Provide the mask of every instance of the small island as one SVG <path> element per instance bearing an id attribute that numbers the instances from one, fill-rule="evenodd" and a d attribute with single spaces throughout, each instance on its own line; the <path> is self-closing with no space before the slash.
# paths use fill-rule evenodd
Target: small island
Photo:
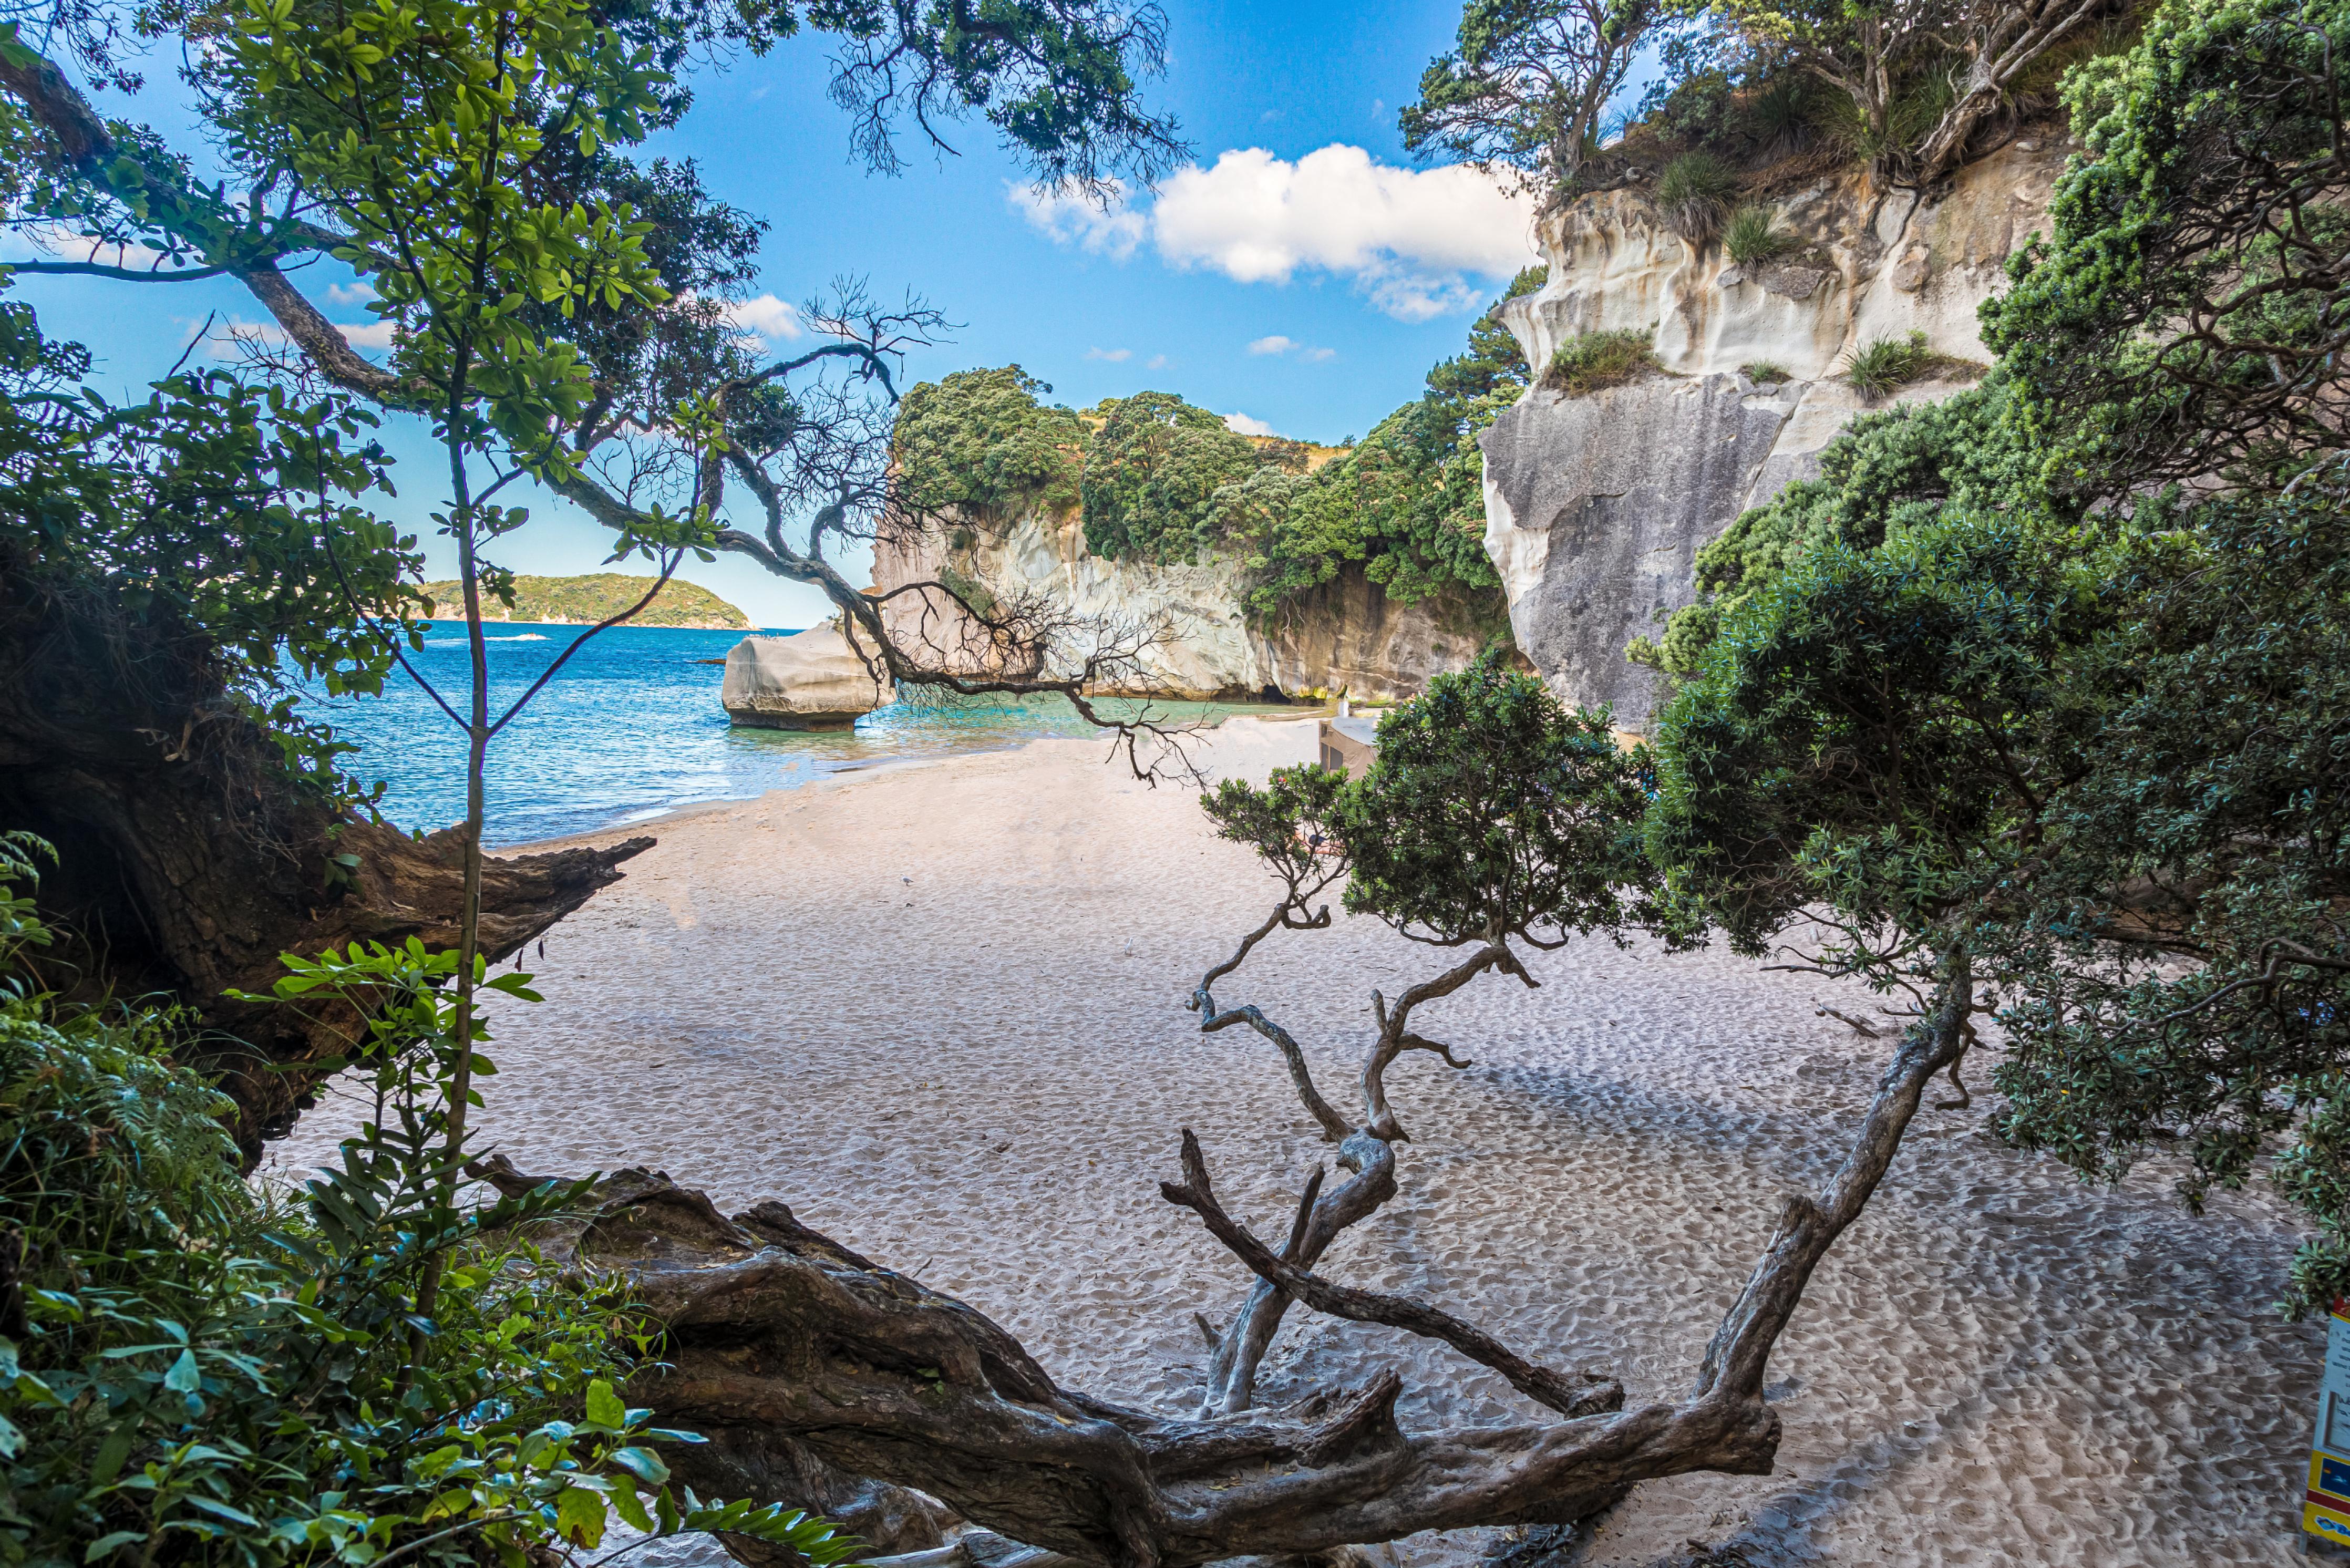
<path id="1" fill-rule="evenodd" d="M 566 576 L 517 576 L 512 610 L 494 599 L 484 598 L 484 620 L 589 625 L 600 622 L 637 603 L 657 580 L 650 576 L 604 573 Z M 672 578 L 654 600 L 627 623 L 633 626 L 702 629 L 750 629 L 753 624 L 742 610 L 697 585 Z M 459 584 L 452 580 L 426 583 L 422 586 L 439 618 L 461 618 L 463 600 Z"/>

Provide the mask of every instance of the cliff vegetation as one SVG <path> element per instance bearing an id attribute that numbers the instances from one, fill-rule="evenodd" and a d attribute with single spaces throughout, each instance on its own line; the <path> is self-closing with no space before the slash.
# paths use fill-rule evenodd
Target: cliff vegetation
<path id="1" fill-rule="evenodd" d="M 998 524 L 1025 510 L 1080 511 L 1087 549 L 1104 559 L 1167 563 L 1227 559 L 1247 575 L 1251 608 L 1270 614 L 1356 564 L 1388 597 L 1409 604 L 1452 587 L 1489 598 L 1500 585 L 1483 549 L 1482 460 L 1475 438 L 1525 389 L 1530 373 L 1515 339 L 1501 326 L 1481 317 L 1464 350 L 1430 369 L 1421 396 L 1389 413 L 1366 436 L 1334 448 L 1236 434 L 1217 416 L 1166 391 L 1144 391 L 1081 411 L 1043 401 L 1052 389 L 1014 366 L 955 373 L 908 391 L 896 421 L 894 452 L 907 499 L 922 510 L 957 508 Z M 1540 288 L 1545 272 L 1537 266 L 1514 278 L 1504 299 Z"/>

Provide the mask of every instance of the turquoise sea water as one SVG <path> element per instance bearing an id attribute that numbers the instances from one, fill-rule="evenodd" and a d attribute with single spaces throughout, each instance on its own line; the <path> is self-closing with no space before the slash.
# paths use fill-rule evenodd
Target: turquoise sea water
<path id="1" fill-rule="evenodd" d="M 1067 702 L 1056 699 L 945 707 L 899 703 L 865 717 L 852 732 L 814 733 L 733 728 L 718 704 L 723 670 L 714 663 L 742 639 L 741 632 L 619 627 L 583 647 L 491 745 L 487 779 L 489 846 L 507 846 L 654 817 L 683 805 L 761 794 L 878 763 L 1005 747 L 1036 737 L 1090 732 Z M 380 810 L 402 827 L 433 829 L 456 822 L 464 812 L 463 740 L 457 727 L 405 675 L 396 671 L 383 697 L 313 701 L 309 709 L 360 748 L 344 765 L 359 780 L 388 784 Z M 489 629 L 494 714 L 538 678 L 583 628 L 510 623 Z M 469 677 L 462 626 L 440 622 L 409 660 L 463 712 Z M 1186 718 L 1264 709 L 1164 702 L 1154 706 Z"/>

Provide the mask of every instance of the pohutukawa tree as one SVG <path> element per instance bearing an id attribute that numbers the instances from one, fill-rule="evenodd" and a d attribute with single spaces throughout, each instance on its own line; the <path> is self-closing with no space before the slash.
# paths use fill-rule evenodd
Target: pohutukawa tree
<path id="1" fill-rule="evenodd" d="M 1413 1027 L 1414 1013 L 1492 971 L 1536 985 L 1513 944 L 1551 951 L 1578 934 L 1614 937 L 1655 921 L 1654 877 L 1639 845 L 1645 762 L 1617 748 L 1603 717 L 1565 713 L 1538 681 L 1510 672 L 1491 654 L 1463 673 L 1439 677 L 1423 695 L 1382 722 L 1378 756 L 1365 779 L 1350 783 L 1317 766 L 1278 770 L 1264 788 L 1226 780 L 1202 803 L 1222 836 L 1254 849 L 1283 886 L 1279 902 L 1232 956 L 1206 972 L 1191 1001 L 1205 1033 L 1247 1024 L 1280 1049 L 1303 1104 L 1351 1176 L 1326 1193 L 1317 1167 L 1278 1257 L 1253 1239 L 1214 1199 L 1201 1150 L 1184 1134 L 1185 1181 L 1166 1187 L 1166 1197 L 1193 1209 L 1259 1277 L 1243 1305 L 1221 1331 L 1201 1323 L 1213 1350 L 1202 1408 L 1211 1415 L 1249 1409 L 1261 1361 L 1293 1299 L 1322 1311 L 1430 1334 L 1497 1368 L 1532 1399 L 1573 1417 L 1621 1404 L 1621 1387 L 1602 1377 L 1565 1375 L 1533 1366 L 1440 1311 L 1327 1284 L 1310 1271 L 1344 1231 L 1372 1215 L 1397 1192 L 1395 1146 L 1409 1137 L 1387 1097 L 1386 1073 L 1406 1053 L 1430 1052 L 1455 1069 L 1470 1064 Z M 1377 1030 L 1365 1053 L 1357 1115 L 1341 1114 L 1316 1090 L 1304 1053 L 1289 1032 L 1253 1005 L 1220 1009 L 1212 992 L 1274 931 L 1327 929 L 1331 911 L 1313 904 L 1343 881 L 1345 909 L 1381 919 L 1408 939 L 1458 958 L 1390 999 L 1372 992 Z"/>

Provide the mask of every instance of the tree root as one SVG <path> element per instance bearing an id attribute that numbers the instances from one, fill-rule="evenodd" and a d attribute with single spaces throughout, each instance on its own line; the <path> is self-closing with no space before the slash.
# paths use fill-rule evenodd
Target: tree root
<path id="1" fill-rule="evenodd" d="M 697 1490 L 816 1506 L 795 1467 L 801 1453 L 846 1476 L 870 1477 L 937 1498 L 964 1518 L 1025 1545 L 1116 1568 L 1185 1568 L 1238 1555 L 1308 1553 L 1439 1529 L 1575 1520 L 1636 1479 L 1703 1469 L 1768 1473 L 1780 1428 L 1755 1388 L 1550 1424 L 1406 1434 L 1394 1414 L 1402 1382 L 1391 1369 L 1291 1405 L 1210 1419 L 1167 1418 L 1061 1388 L 1011 1336 L 974 1309 L 887 1269 L 849 1263 L 847 1251 L 796 1225 L 786 1231 L 747 1213 L 728 1220 L 705 1198 L 657 1173 L 628 1169 L 601 1181 L 583 1210 L 533 1237 L 552 1262 L 587 1275 L 625 1277 L 646 1312 L 667 1328 L 661 1364 L 633 1379 L 628 1397 L 713 1439 L 673 1453 L 671 1465 Z M 476 1170 L 503 1190 L 522 1191 L 540 1184 L 498 1158 Z"/>

